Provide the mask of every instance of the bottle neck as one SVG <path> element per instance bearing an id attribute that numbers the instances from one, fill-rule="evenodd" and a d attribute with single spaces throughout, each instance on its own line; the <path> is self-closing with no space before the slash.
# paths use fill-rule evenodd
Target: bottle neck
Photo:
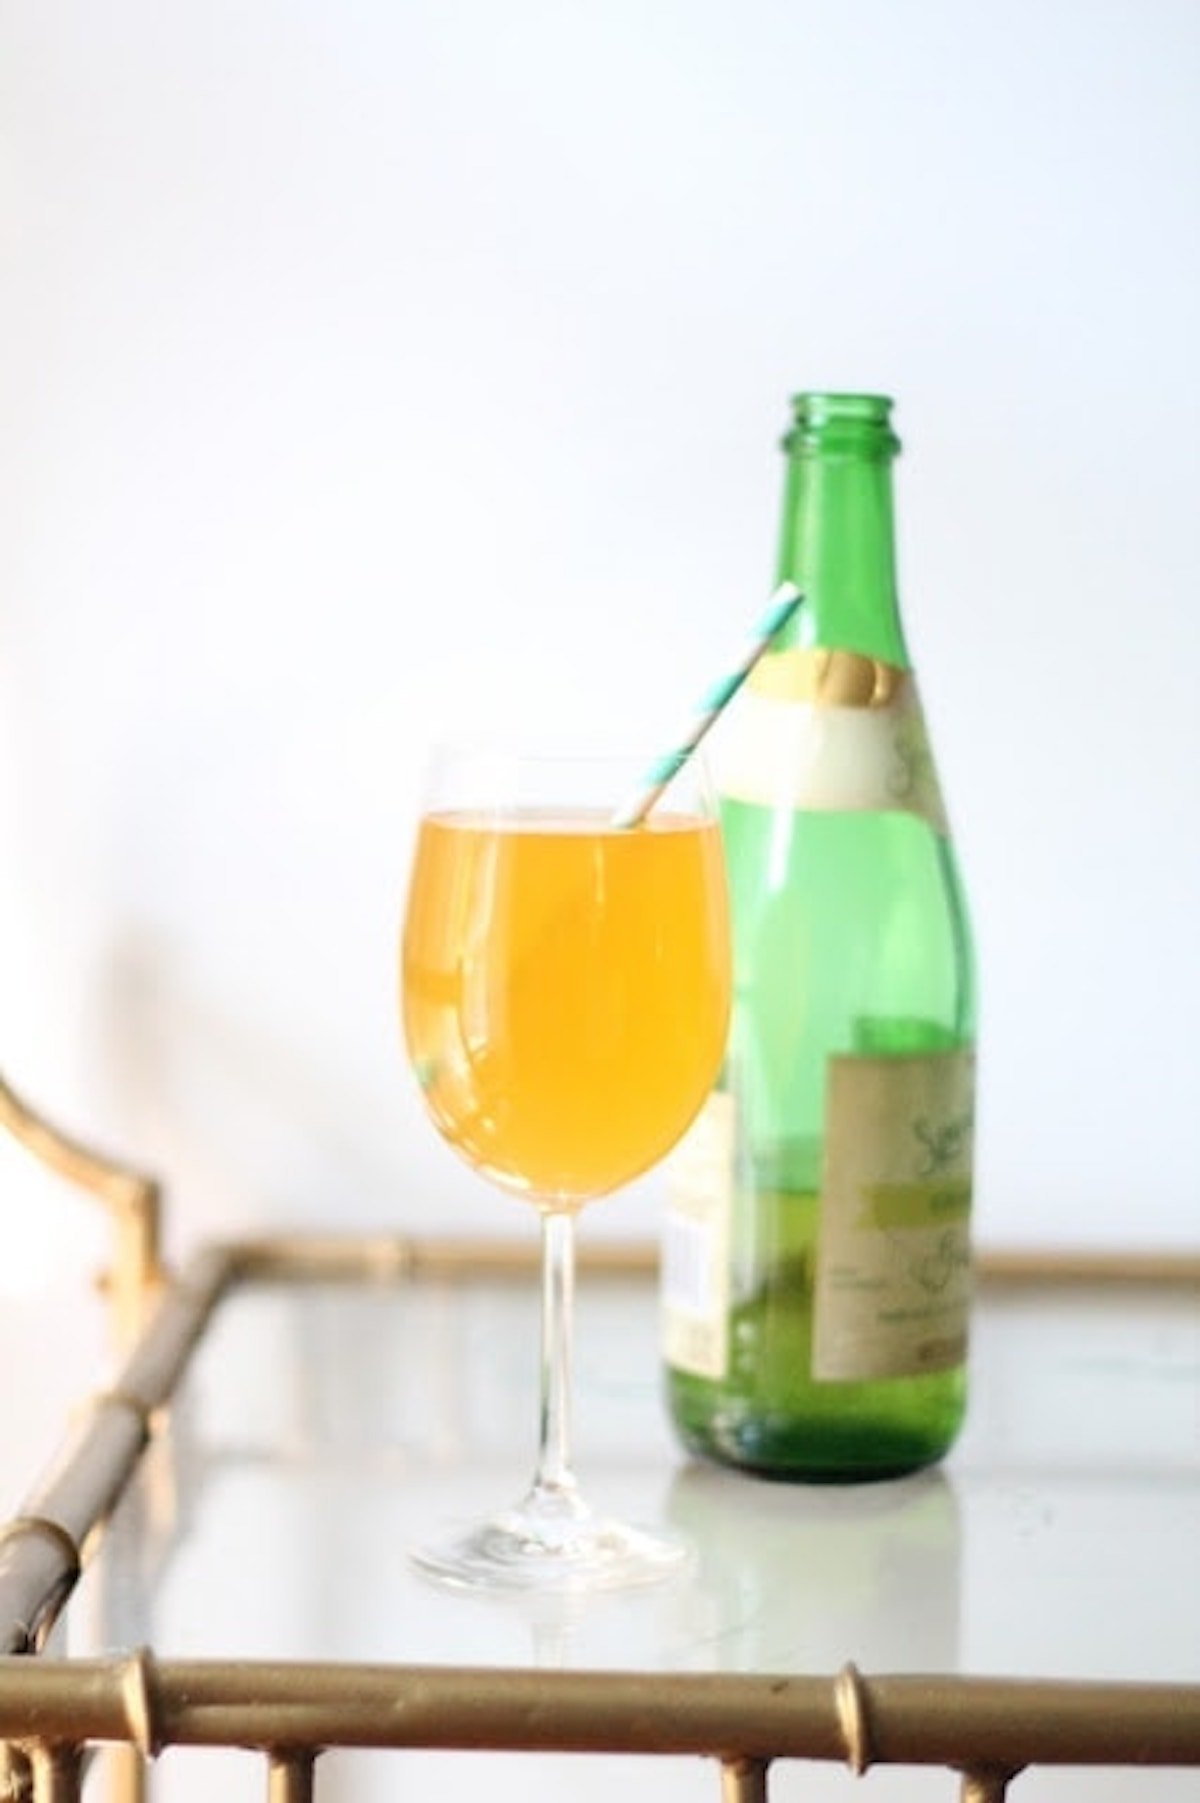
<path id="1" fill-rule="evenodd" d="M 902 670 L 910 668 L 900 617 L 895 565 L 891 461 L 899 447 L 888 422 L 889 402 L 871 396 L 804 396 L 796 404 L 796 426 L 785 441 L 788 461 L 777 579 L 793 581 L 807 596 L 792 628 L 791 649 L 842 649 Z"/>

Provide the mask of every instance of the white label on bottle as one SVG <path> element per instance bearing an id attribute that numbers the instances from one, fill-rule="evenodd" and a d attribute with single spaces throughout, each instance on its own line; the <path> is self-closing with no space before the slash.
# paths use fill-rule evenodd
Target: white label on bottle
<path id="1" fill-rule="evenodd" d="M 948 826 L 915 682 L 905 675 L 887 705 L 866 707 L 830 705 L 783 699 L 742 689 L 714 731 L 711 757 L 717 785 L 723 795 L 764 806 L 823 811 L 901 811 L 916 814 L 944 836 Z"/>
<path id="2" fill-rule="evenodd" d="M 662 1249 L 663 1352 L 668 1365 L 708 1378 L 721 1378 L 727 1369 L 728 1345 L 730 1214 L 733 1191 L 735 1104 L 729 1093 L 713 1092 L 695 1122 L 666 1161 L 667 1202 Z"/>
<path id="3" fill-rule="evenodd" d="M 813 1377 L 819 1381 L 860 1380 L 925 1374 L 961 1364 L 966 1352 L 970 1278 L 969 1232 L 973 1107 L 973 1056 L 968 1049 L 940 1053 L 873 1057 L 833 1056 L 828 1063 L 825 1146 L 814 1291 Z"/>

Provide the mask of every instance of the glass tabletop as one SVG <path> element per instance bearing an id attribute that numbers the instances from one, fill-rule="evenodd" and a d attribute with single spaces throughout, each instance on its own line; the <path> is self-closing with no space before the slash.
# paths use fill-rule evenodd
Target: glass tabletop
<path id="1" fill-rule="evenodd" d="M 364 1287 L 348 1284 L 246 1287 L 218 1310 L 160 1442 L 118 1514 L 72 1614 L 75 1650 L 152 1645 L 160 1656 L 414 1661 L 828 1673 L 852 1659 L 861 1669 L 1182 1681 L 1200 1680 L 1200 1308 L 1187 1290 L 986 1287 L 975 1319 L 971 1409 L 963 1437 L 941 1469 L 862 1487 L 785 1485 L 690 1461 L 673 1439 L 660 1396 L 653 1287 L 639 1276 L 580 1283 L 575 1427 L 581 1475 L 595 1504 L 683 1530 L 696 1552 L 687 1576 L 649 1589 L 567 1601 L 482 1598 L 436 1587 L 408 1568 L 406 1546 L 434 1527 L 514 1499 L 529 1474 L 536 1350 L 535 1284 L 509 1276 Z"/>

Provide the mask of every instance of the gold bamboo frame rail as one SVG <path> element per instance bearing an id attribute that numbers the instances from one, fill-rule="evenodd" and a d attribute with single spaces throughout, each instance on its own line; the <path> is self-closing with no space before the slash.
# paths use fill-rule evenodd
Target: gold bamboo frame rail
<path id="1" fill-rule="evenodd" d="M 124 1659 L 16 1660 L 0 1668 L 0 1733 L 18 1741 L 35 1727 L 35 1742 L 63 1747 L 132 1741 L 149 1758 L 168 1746 L 235 1747 L 263 1752 L 419 1748 L 711 1756 L 732 1764 L 788 1758 L 843 1762 L 860 1772 L 880 1763 L 917 1764 L 999 1773 L 1039 1764 L 1200 1766 L 1200 1712 L 1196 1686 L 897 1675 L 864 1676 L 851 1664 L 833 1676 L 633 1672 L 308 1662 L 158 1661 L 142 1650 Z"/>
<path id="2" fill-rule="evenodd" d="M 614 1672 L 234 1661 L 164 1662 L 144 1648 L 115 1660 L 35 1657 L 76 1583 L 218 1303 L 239 1283 L 524 1277 L 534 1269 L 535 1253 L 524 1242 L 351 1236 L 268 1236 L 201 1248 L 178 1277 L 163 1279 L 157 1253 L 157 1187 L 55 1135 L 0 1084 L 0 1120 L 40 1157 L 116 1207 L 129 1268 L 114 1283 L 124 1328 L 157 1303 L 128 1351 L 115 1386 L 95 1396 L 49 1470 L 0 1534 L 0 1738 L 8 1747 L 0 1772 L 0 1795 L 43 1803 L 77 1803 L 86 1751 L 105 1745 L 120 1751 L 124 1795 L 138 1795 L 147 1763 L 166 1746 L 236 1746 L 259 1751 L 266 1763 L 267 1803 L 312 1803 L 317 1756 L 329 1747 L 444 1748 L 707 1755 L 720 1766 L 723 1803 L 765 1803 L 770 1764 L 780 1758 L 844 1762 L 856 1773 L 889 1762 L 960 1770 L 963 1803 L 1001 1803 L 1011 1778 L 1029 1765 L 1200 1766 L 1200 1685 L 863 1674 L 850 1664 L 832 1676 Z M 1133 1256 L 1008 1254 L 981 1261 L 983 1276 L 1004 1283 L 1200 1283 L 1200 1260 Z M 652 1246 L 601 1244 L 588 1250 L 584 1266 L 598 1276 L 650 1273 Z"/>

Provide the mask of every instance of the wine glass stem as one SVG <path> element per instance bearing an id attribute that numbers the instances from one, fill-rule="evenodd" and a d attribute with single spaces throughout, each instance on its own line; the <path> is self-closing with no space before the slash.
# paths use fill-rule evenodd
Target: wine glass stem
<path id="1" fill-rule="evenodd" d="M 542 1217 L 542 1299 L 540 1408 L 538 1454 L 531 1501 L 572 1513 L 582 1508 L 571 1463 L 571 1385 L 575 1248 L 573 1215 L 567 1211 L 545 1211 Z"/>

